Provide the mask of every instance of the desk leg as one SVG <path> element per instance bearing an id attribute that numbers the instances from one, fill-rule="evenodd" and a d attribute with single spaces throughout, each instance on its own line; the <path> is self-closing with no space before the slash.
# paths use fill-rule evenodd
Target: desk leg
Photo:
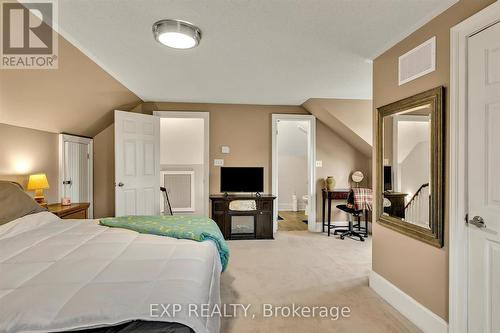
<path id="1" fill-rule="evenodd" d="M 326 199 L 324 195 L 322 197 L 322 232 L 324 232 L 325 222 L 325 215 Z"/>
<path id="2" fill-rule="evenodd" d="M 365 209 L 365 237 L 368 237 L 368 216 L 369 210 L 367 209 Z"/>
<path id="3" fill-rule="evenodd" d="M 327 216 L 328 222 L 328 236 L 330 236 L 330 232 L 331 228 L 330 229 L 331 223 L 331 202 L 330 198 L 327 199 L 328 203 L 328 218 Z"/>

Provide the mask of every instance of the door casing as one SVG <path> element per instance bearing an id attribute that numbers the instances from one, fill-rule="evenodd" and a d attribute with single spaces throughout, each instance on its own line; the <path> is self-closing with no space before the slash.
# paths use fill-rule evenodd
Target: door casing
<path id="1" fill-rule="evenodd" d="M 466 167 L 467 159 L 466 151 L 467 145 L 467 86 L 468 82 L 467 71 L 468 38 L 477 33 L 495 24 L 500 22 L 500 2 L 496 2 L 457 25 L 451 29 L 450 108 L 450 139 L 449 196 L 449 258 L 449 332 L 464 333 L 468 331 L 468 305 L 467 300 L 468 252 L 467 227 L 465 221 L 467 210 L 466 194 L 467 186 L 467 171 Z"/>
<path id="2" fill-rule="evenodd" d="M 63 196 L 63 191 L 65 152 L 64 146 L 65 142 L 72 142 L 76 143 L 85 144 L 89 146 L 89 200 L 90 205 L 88 209 L 88 218 L 93 218 L 93 139 L 85 137 L 76 136 L 67 134 L 59 134 L 59 156 L 58 195 L 59 201 Z"/>
<path id="3" fill-rule="evenodd" d="M 277 137 L 277 129 L 279 121 L 306 121 L 309 123 L 308 144 L 308 204 L 309 208 L 308 221 L 308 230 L 312 232 L 317 232 L 321 231 L 321 226 L 317 223 L 316 214 L 316 129 L 316 118 L 312 115 L 290 114 L 272 114 L 272 187 L 272 194 L 276 196 L 278 195 L 278 160 Z M 273 219 L 273 232 L 277 233 L 278 203 L 278 199 L 274 200 Z"/>

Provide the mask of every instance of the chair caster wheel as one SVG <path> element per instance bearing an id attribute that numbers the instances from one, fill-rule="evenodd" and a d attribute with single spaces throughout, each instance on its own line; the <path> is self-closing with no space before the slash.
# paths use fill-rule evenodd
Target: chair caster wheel
<path id="1" fill-rule="evenodd" d="M 344 236 L 341 236 L 340 239 L 343 240 L 344 240 Z"/>
<path id="2" fill-rule="evenodd" d="M 366 241 L 362 238 L 359 240 L 362 242 Z"/>

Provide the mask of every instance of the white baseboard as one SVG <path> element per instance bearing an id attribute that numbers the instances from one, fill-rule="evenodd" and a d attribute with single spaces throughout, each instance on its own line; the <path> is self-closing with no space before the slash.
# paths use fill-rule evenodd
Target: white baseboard
<path id="1" fill-rule="evenodd" d="M 448 323 L 440 317 L 428 309 L 384 278 L 372 270 L 369 277 L 369 286 L 379 295 L 397 310 L 407 318 L 424 332 L 427 333 L 444 333 L 448 332 Z"/>
<path id="2" fill-rule="evenodd" d="M 279 203 L 278 207 L 278 211 L 292 211 L 292 207 L 293 207 L 292 203 Z M 299 202 L 298 205 L 298 210 L 305 210 L 305 204 Z"/>

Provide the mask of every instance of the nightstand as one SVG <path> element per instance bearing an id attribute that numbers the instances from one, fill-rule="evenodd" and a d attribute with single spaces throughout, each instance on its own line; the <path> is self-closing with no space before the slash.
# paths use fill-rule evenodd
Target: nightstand
<path id="1" fill-rule="evenodd" d="M 90 205 L 89 203 L 74 203 L 70 205 L 64 206 L 59 203 L 54 204 L 49 204 L 47 207 L 49 212 L 54 214 L 63 219 L 87 219 L 87 211 Z"/>

